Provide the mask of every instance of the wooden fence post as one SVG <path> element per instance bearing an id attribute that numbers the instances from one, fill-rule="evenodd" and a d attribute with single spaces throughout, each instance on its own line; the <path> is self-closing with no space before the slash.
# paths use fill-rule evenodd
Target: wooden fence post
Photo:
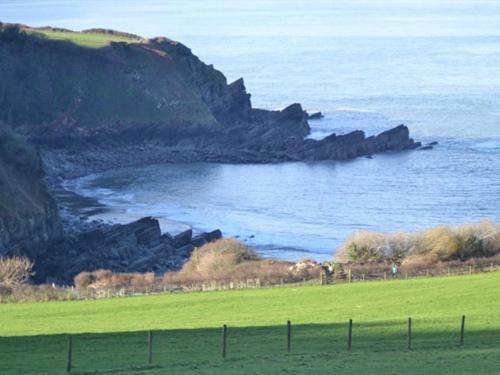
<path id="1" fill-rule="evenodd" d="M 348 271 L 348 282 L 351 283 L 352 274 L 351 273 L 351 268 L 349 268 Z"/>
<path id="2" fill-rule="evenodd" d="M 227 325 L 224 324 L 223 326 L 222 333 L 222 357 L 224 358 L 226 357 L 227 341 Z"/>
<path id="3" fill-rule="evenodd" d="M 67 363 L 67 373 L 70 373 L 72 368 L 72 338 L 71 334 L 68 338 L 68 342 Z"/>
<path id="4" fill-rule="evenodd" d="M 473 265 L 469 264 L 469 274 L 472 274 L 472 266 Z"/>
<path id="5" fill-rule="evenodd" d="M 410 316 L 408 319 L 408 350 L 411 350 L 412 331 L 412 321 Z"/>
<path id="6" fill-rule="evenodd" d="M 350 351 L 352 347 L 352 319 L 349 319 L 348 334 L 348 350 Z"/>
<path id="7" fill-rule="evenodd" d="M 387 272 L 384 271 L 384 280 L 387 280 Z"/>
<path id="8" fill-rule="evenodd" d="M 287 352 L 290 352 L 291 350 L 291 322 L 289 319 L 287 322 Z"/>
<path id="9" fill-rule="evenodd" d="M 463 345 L 464 340 L 464 336 L 465 320 L 465 315 L 462 316 L 461 324 L 461 328 L 460 341 L 460 345 Z"/>
<path id="10" fill-rule="evenodd" d="M 148 333 L 148 364 L 150 364 L 150 366 L 153 362 L 153 332 L 150 330 Z"/>

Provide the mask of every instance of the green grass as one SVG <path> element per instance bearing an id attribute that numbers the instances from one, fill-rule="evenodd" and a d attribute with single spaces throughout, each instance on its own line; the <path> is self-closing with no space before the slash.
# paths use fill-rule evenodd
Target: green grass
<path id="1" fill-rule="evenodd" d="M 64 373 L 65 366 L 67 333 L 74 334 L 74 373 L 125 373 L 144 374 L 183 373 L 235 374 L 318 373 L 443 374 L 497 373 L 500 360 L 500 273 L 465 276 L 304 287 L 178 294 L 85 301 L 0 305 L 0 373 Z M 224 361 L 220 357 L 220 326 L 225 323 L 229 326 L 228 356 Z M 146 331 L 154 329 L 154 366 L 146 366 L 147 355 Z M 285 325 L 287 318 L 292 321 L 292 353 L 285 352 Z M 406 347 L 407 319 L 410 315 L 413 321 L 413 346 L 410 352 Z M 352 352 L 346 350 L 347 320 L 354 320 Z M 466 314 L 466 329 L 464 347 L 459 346 L 460 316 Z"/>
<path id="2" fill-rule="evenodd" d="M 49 39 L 56 40 L 63 40 L 72 42 L 76 44 L 84 47 L 97 48 L 103 47 L 107 45 L 111 42 L 137 42 L 137 40 L 127 36 L 102 33 L 90 33 L 70 32 L 36 29 L 35 32 L 43 35 Z"/>

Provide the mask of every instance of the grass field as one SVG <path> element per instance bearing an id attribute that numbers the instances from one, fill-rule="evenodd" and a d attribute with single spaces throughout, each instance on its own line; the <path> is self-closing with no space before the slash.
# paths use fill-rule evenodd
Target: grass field
<path id="1" fill-rule="evenodd" d="M 74 373 L 116 373 L 151 374 L 175 373 L 190 374 L 204 373 L 213 374 L 339 373 L 422 374 L 497 374 L 500 367 L 500 272 L 465 276 L 373 282 L 337 285 L 178 294 L 85 301 L 0 305 L 0 374 L 36 373 L 65 373 L 67 333 L 73 334 L 73 355 Z M 227 359 L 220 356 L 221 324 L 229 325 Z M 147 366 L 147 332 L 154 329 L 153 366 Z M 347 352 L 347 322 L 351 317 L 354 321 L 352 351 Z M 289 318 L 292 322 L 292 351 L 286 352 L 286 322 Z M 407 349 L 407 317 L 413 320 L 412 351 Z M 459 345 L 461 314 L 466 314 L 464 346 Z"/>
<path id="2" fill-rule="evenodd" d="M 35 32 L 43 35 L 49 39 L 56 40 L 63 40 L 72 42 L 76 44 L 84 47 L 99 48 L 105 46 L 111 42 L 133 42 L 137 40 L 126 36 L 101 33 L 89 33 L 69 32 L 38 29 L 36 29 Z"/>

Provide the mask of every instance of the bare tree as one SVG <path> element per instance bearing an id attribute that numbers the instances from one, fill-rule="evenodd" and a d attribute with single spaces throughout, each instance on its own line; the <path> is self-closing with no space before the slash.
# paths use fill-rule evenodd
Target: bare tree
<path id="1" fill-rule="evenodd" d="M 31 275 L 34 275 L 32 270 L 34 265 L 29 259 L 20 257 L 14 257 L 10 258 L 4 257 L 0 257 L 0 285 L 10 287 L 19 285 L 27 281 Z"/>

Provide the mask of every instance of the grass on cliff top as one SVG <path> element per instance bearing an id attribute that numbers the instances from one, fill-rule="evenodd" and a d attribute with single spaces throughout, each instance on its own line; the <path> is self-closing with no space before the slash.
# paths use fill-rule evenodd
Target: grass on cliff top
<path id="1" fill-rule="evenodd" d="M 293 373 L 340 373 L 427 374 L 431 373 L 456 374 L 476 373 L 495 374 L 500 363 L 500 272 L 467 276 L 388 281 L 322 286 L 177 294 L 84 301 L 0 305 L 0 373 L 65 373 L 67 332 L 73 334 L 74 350 L 73 355 L 74 373 L 104 372 L 144 374 L 183 373 L 223 374 L 244 373 L 274 374 L 282 372 Z M 223 323 L 229 326 L 227 357 L 224 361 L 220 356 L 220 327 Z M 146 331 L 154 329 L 153 365 L 148 367 Z M 354 321 L 352 352 L 346 350 L 347 322 L 351 317 Z M 285 323 L 289 318 L 292 322 L 292 352 L 287 354 Z M 462 313 L 467 315 L 464 346 L 459 345 L 460 319 Z M 407 319 L 411 315 L 413 322 L 412 351 L 407 350 Z"/>
<path id="2" fill-rule="evenodd" d="M 100 33 L 88 33 L 64 31 L 58 31 L 41 29 L 37 29 L 32 31 L 43 35 L 49 39 L 58 40 L 69 41 L 83 47 L 96 48 L 104 47 L 111 42 L 127 42 L 129 43 L 136 42 L 139 40 L 127 36 L 114 34 Z"/>

